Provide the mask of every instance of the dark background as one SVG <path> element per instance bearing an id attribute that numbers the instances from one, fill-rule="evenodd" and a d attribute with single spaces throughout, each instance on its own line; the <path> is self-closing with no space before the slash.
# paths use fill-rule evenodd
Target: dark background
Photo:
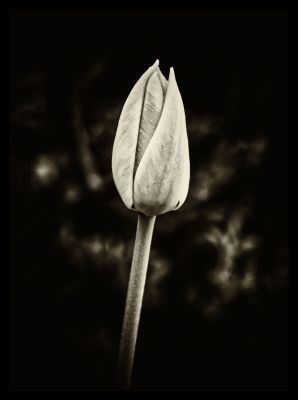
<path id="1" fill-rule="evenodd" d="M 10 200 L 11 208 L 10 341 L 10 389 L 19 390 L 112 390 L 137 215 L 122 204 L 111 175 L 111 158 L 113 141 L 121 108 L 130 90 L 141 74 L 158 58 L 165 77 L 173 65 L 185 107 L 190 147 L 191 179 L 188 198 L 180 210 L 157 217 L 136 353 L 132 388 L 140 390 L 287 390 L 288 383 L 288 16 L 286 11 L 103 11 L 10 11 Z"/>

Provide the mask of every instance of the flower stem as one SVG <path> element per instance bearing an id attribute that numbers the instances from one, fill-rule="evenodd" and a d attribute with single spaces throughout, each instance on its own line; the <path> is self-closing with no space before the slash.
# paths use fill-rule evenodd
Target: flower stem
<path id="1" fill-rule="evenodd" d="M 120 390 L 129 390 L 132 370 L 136 343 L 139 323 L 148 264 L 153 230 L 156 217 L 148 217 L 139 212 L 135 243 L 127 293 L 124 317 L 122 328 L 120 346 L 118 359 L 117 380 L 117 388 Z"/>

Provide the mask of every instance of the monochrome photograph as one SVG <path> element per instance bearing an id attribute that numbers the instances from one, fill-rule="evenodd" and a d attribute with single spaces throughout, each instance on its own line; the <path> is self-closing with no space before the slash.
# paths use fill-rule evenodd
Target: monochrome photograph
<path id="1" fill-rule="evenodd" d="M 14 10 L 9 11 L 9 160 L 10 250 L 9 273 L 9 388 L 15 391 L 289 391 L 289 31 L 289 10 L 122 9 L 70 10 Z"/>

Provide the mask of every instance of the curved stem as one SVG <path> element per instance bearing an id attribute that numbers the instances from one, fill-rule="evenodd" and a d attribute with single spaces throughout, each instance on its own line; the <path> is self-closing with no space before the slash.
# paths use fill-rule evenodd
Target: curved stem
<path id="1" fill-rule="evenodd" d="M 154 225 L 156 217 L 148 217 L 139 213 L 132 263 L 129 280 L 126 302 L 124 317 L 122 328 L 118 361 L 117 378 L 117 388 L 121 390 L 129 390 L 135 349 L 141 309 L 147 270 L 151 243 Z"/>

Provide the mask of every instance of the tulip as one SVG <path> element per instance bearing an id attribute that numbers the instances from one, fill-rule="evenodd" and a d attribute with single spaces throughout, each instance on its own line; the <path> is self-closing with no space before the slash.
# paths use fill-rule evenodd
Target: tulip
<path id="1" fill-rule="evenodd" d="M 157 60 L 141 77 L 131 91 L 124 105 L 119 121 L 113 149 L 112 162 L 112 168 L 115 184 L 123 201 L 128 208 L 136 210 L 148 216 L 158 215 L 181 207 L 187 196 L 190 172 L 188 142 L 186 129 L 185 114 L 182 99 L 176 82 L 174 68 L 170 68 L 169 81 L 167 81 L 159 69 Z"/>
<path id="2" fill-rule="evenodd" d="M 153 231 L 156 216 L 180 208 L 185 200 L 188 192 L 190 172 L 188 143 L 183 102 L 177 85 L 173 68 L 170 69 L 168 82 L 159 69 L 158 59 L 141 77 L 131 91 L 124 105 L 120 116 L 113 148 L 112 161 L 112 169 L 115 185 L 125 205 L 129 208 L 138 212 L 138 222 L 132 263 L 129 280 L 120 344 L 117 374 L 117 385 L 119 389 L 129 390 L 139 322 Z"/>

